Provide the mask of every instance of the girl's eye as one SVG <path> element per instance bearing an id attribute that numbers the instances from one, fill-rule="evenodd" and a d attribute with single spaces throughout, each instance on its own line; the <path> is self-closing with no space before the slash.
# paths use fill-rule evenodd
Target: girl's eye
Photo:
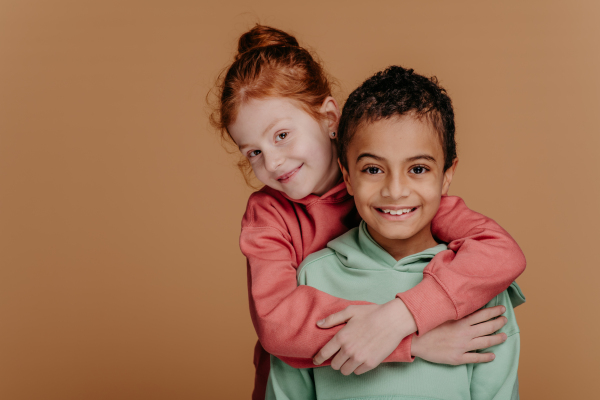
<path id="1" fill-rule="evenodd" d="M 365 172 L 369 174 L 378 174 L 383 172 L 380 168 L 372 166 L 365 168 L 364 171 Z"/>
<path id="2" fill-rule="evenodd" d="M 260 154 L 262 152 L 259 150 L 253 150 L 255 151 L 251 151 L 248 153 L 248 157 L 251 158 L 256 156 Z"/>
<path id="3" fill-rule="evenodd" d="M 423 166 L 416 166 L 411 169 L 411 171 L 412 173 L 417 174 L 422 174 L 426 172 L 427 170 L 427 168 Z"/>
<path id="4" fill-rule="evenodd" d="M 289 133 L 287 132 L 281 132 L 283 133 L 279 133 L 276 137 L 276 141 L 280 141 L 286 138 Z"/>

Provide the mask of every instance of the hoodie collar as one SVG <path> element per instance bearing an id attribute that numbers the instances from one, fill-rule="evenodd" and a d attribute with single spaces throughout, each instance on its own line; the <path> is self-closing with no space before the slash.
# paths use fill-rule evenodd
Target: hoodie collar
<path id="1" fill-rule="evenodd" d="M 328 246 L 336 252 L 341 262 L 349 268 L 358 269 L 382 270 L 391 268 L 396 270 L 410 272 L 422 272 L 424 267 L 436 254 L 447 249 L 446 244 L 441 244 L 412 255 L 403 258 L 397 261 L 374 240 L 368 232 L 366 223 L 361 220 L 360 226 L 329 242 Z"/>

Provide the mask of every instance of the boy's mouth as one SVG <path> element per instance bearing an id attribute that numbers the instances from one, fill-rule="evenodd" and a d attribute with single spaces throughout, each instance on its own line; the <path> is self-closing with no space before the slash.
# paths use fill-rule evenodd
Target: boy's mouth
<path id="1" fill-rule="evenodd" d="M 407 219 L 420 207 L 416 207 L 396 208 L 375 208 L 381 215 L 387 219 L 400 220 Z"/>
<path id="2" fill-rule="evenodd" d="M 287 173 L 284 174 L 278 177 L 277 180 L 278 181 L 281 183 L 285 183 L 290 180 L 291 177 L 297 172 L 298 172 L 303 165 L 302 163 L 300 166 Z"/>

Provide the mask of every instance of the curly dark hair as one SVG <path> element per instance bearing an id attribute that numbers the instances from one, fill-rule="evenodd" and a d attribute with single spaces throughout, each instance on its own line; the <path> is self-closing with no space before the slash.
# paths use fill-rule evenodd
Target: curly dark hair
<path id="1" fill-rule="evenodd" d="M 347 152 L 349 144 L 360 125 L 411 113 L 418 118 L 425 118 L 432 124 L 439 136 L 444 152 L 444 172 L 448 169 L 457 156 L 456 151 L 454 114 L 451 101 L 445 89 L 440 86 L 436 77 L 427 78 L 415 73 L 413 69 L 406 69 L 399 66 L 391 66 L 368 79 L 350 94 L 344 106 L 338 129 L 337 149 L 341 164 L 347 169 Z"/>

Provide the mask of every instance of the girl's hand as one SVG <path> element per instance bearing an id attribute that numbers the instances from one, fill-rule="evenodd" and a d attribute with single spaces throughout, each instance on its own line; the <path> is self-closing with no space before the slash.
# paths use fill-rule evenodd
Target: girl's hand
<path id="1" fill-rule="evenodd" d="M 482 309 L 457 321 L 449 321 L 421 336 L 413 336 L 411 351 L 412 355 L 434 363 L 456 365 L 471 363 L 491 362 L 495 357 L 493 353 L 472 353 L 471 351 L 490 347 L 504 342 L 507 337 L 504 333 L 489 336 L 504 326 L 507 321 L 506 317 L 491 319 L 499 316 L 506 311 L 504 306 L 495 306 L 497 307 Z"/>
<path id="2" fill-rule="evenodd" d="M 403 338 L 415 332 L 417 328 L 414 319 L 402 300 L 397 298 L 389 302 L 381 305 L 353 305 L 318 322 L 317 325 L 322 328 L 329 328 L 346 322 L 346 326 L 339 331 L 319 352 L 313 359 L 314 365 L 319 365 L 334 355 L 330 366 L 345 375 L 349 375 L 353 372 L 359 375 L 376 367 L 397 348 Z"/>

